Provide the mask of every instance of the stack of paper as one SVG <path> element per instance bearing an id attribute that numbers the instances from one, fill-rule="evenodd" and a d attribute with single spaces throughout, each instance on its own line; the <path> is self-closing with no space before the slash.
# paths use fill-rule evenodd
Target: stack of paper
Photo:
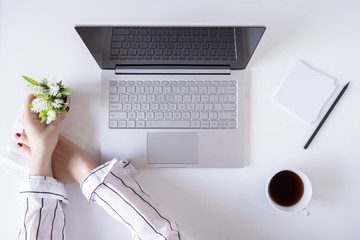
<path id="1" fill-rule="evenodd" d="M 298 61 L 292 68 L 286 76 L 277 91 L 273 97 L 274 102 L 275 102 L 306 123 L 310 124 L 318 118 L 320 112 L 325 104 L 333 93 L 336 87 L 334 79 L 328 77 L 312 69 L 303 63 Z"/>

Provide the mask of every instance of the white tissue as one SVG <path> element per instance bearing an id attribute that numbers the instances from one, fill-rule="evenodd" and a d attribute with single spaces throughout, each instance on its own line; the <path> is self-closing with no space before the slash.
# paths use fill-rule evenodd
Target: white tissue
<path id="1" fill-rule="evenodd" d="M 26 154 L 21 151 L 17 145 L 18 141 L 15 137 L 15 134 L 23 131 L 22 122 L 22 118 L 24 106 L 21 106 L 14 124 L 11 134 L 9 138 L 8 143 L 4 151 L 0 156 L 0 167 L 5 170 L 20 178 L 24 178 L 29 175 L 30 159 Z M 87 132 L 84 126 L 72 121 L 68 119 L 65 119 L 60 130 L 60 134 L 77 144 L 81 148 L 83 148 L 86 142 L 87 138 L 85 133 Z"/>

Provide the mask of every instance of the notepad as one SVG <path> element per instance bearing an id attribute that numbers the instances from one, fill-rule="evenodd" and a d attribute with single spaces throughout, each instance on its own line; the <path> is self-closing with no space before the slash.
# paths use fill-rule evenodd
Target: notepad
<path id="1" fill-rule="evenodd" d="M 309 125 L 317 119 L 321 110 L 334 92 L 337 87 L 335 83 L 335 80 L 314 70 L 302 62 L 295 63 L 287 74 L 279 87 L 273 97 L 273 101 L 285 109 L 304 122 Z"/>

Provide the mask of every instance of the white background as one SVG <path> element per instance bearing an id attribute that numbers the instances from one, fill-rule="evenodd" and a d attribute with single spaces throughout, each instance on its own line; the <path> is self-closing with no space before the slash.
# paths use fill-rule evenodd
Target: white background
<path id="1" fill-rule="evenodd" d="M 244 169 L 183 169 L 141 170 L 138 177 L 141 184 L 179 224 L 182 231 L 189 239 L 200 240 L 271 239 L 360 239 L 360 193 L 359 189 L 360 177 L 360 125 L 359 58 L 360 52 L 359 1 L 299 0 L 196 1 L 192 0 L 174 1 L 168 0 L 108 1 L 35 1 L 1 0 L 0 5 L 0 149 L 6 145 L 18 110 L 25 96 L 23 74 L 35 78 L 55 76 L 73 88 L 71 112 L 69 118 L 92 130 L 83 133 L 87 140 L 85 149 L 95 160 L 100 158 L 99 122 L 97 118 L 100 93 L 100 69 L 73 28 L 76 24 L 189 25 L 265 25 L 267 29 L 247 69 L 251 76 L 251 159 Z M 307 126 L 273 103 L 271 99 L 291 63 L 300 58 L 315 69 L 335 79 L 340 85 L 350 81 L 350 86 L 307 151 L 302 148 L 315 126 Z M 112 219 L 97 206 L 88 206 L 76 184 L 67 186 L 70 202 L 67 212 L 68 239 L 106 240 L 131 239 L 127 230 Z M 297 168 L 307 174 L 313 185 L 313 197 L 309 205 L 311 215 L 307 218 L 300 213 L 288 214 L 277 212 L 267 201 L 265 193 L 265 182 L 275 170 L 286 167 Z M 15 239 L 18 233 L 19 207 L 17 196 L 21 181 L 4 169 L 0 169 L 0 239 Z"/>

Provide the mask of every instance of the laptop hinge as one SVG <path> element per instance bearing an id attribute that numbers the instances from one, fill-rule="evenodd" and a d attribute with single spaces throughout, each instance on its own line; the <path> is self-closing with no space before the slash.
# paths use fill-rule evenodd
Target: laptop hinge
<path id="1" fill-rule="evenodd" d="M 152 65 L 154 66 L 142 66 L 136 65 L 138 66 L 116 66 L 115 71 L 116 74 L 153 74 L 160 75 L 158 74 L 172 75 L 176 74 L 177 75 L 230 75 L 231 71 L 229 66 L 181 66 L 175 65 L 163 66 Z"/>

